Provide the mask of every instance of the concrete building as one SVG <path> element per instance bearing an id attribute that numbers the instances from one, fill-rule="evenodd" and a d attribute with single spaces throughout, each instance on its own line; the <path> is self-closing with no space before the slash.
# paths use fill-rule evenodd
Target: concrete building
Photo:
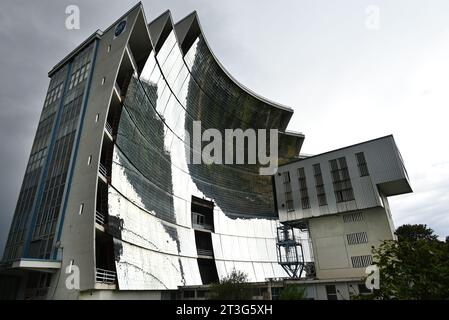
<path id="1" fill-rule="evenodd" d="M 49 73 L 50 81 L 2 261 L 0 292 L 3 297 L 23 299 L 165 299 L 178 297 L 179 288 L 201 288 L 226 276 L 234 269 L 244 271 L 253 284 L 289 278 L 288 272 L 278 262 L 279 224 L 308 230 L 311 239 L 302 241 L 301 265 L 315 261 L 317 279 L 306 279 L 322 287 L 324 281 L 359 281 L 364 267 L 370 263 L 370 246 L 393 237 L 393 228 L 387 200 L 388 196 L 412 191 L 392 136 L 305 159 L 299 157 L 304 135 L 285 130 L 293 113 L 291 108 L 277 104 L 255 94 L 233 79 L 217 60 L 208 46 L 195 12 L 174 24 L 169 10 L 148 24 L 140 2 L 104 31 L 97 31 L 62 60 Z M 260 164 L 192 164 L 192 127 L 194 121 L 201 121 L 201 131 L 212 128 L 222 132 L 226 129 L 278 129 L 280 172 L 273 177 L 259 175 Z"/>
<path id="2" fill-rule="evenodd" d="M 395 239 L 392 217 L 387 197 L 412 192 L 407 173 L 392 135 L 324 153 L 296 160 L 280 166 L 275 178 L 276 194 L 280 222 L 284 225 L 307 230 L 312 246 L 316 279 L 341 282 L 346 279 L 353 284 L 355 279 L 361 280 L 365 275 L 365 268 L 373 263 L 372 248 L 378 247 L 381 241 Z"/>
<path id="3" fill-rule="evenodd" d="M 220 131 L 229 128 L 279 129 L 279 161 L 291 160 L 298 155 L 304 138 L 302 134 L 286 132 L 287 125 L 293 113 L 292 109 L 267 100 L 251 92 L 232 78 L 215 58 L 205 39 L 195 12 L 173 25 L 169 10 L 148 24 L 140 2 L 105 30 L 96 32 L 59 63 L 49 72 L 50 82 L 2 262 L 3 273 L 16 280 L 16 297 L 28 299 L 133 298 L 169 298 L 180 286 L 208 284 L 225 276 L 235 268 L 246 272 L 252 281 L 263 281 L 267 278 L 288 276 L 277 262 L 275 229 L 277 221 L 271 176 L 259 176 L 259 165 L 191 164 L 190 158 L 195 151 L 191 149 L 192 123 L 197 120 L 201 121 L 202 131 L 210 127 Z"/>

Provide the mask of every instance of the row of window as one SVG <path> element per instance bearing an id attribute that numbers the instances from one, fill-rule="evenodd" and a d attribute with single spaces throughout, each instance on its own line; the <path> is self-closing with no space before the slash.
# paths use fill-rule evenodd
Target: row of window
<path id="1" fill-rule="evenodd" d="M 354 194 L 348 169 L 348 168 L 345 156 L 340 158 L 331 160 L 329 162 L 335 196 L 337 203 L 339 203 L 354 200 Z M 323 178 L 320 164 L 314 164 L 313 167 L 316 192 L 319 206 L 323 206 L 328 204 L 327 201 Z M 310 208 L 310 204 L 305 173 L 304 168 L 299 168 L 297 169 L 300 196 L 302 209 Z M 293 211 L 293 199 L 291 189 L 290 172 L 283 172 L 283 178 L 286 206 L 288 211 Z M 359 171 L 361 177 L 370 175 L 363 151 L 355 154 Z"/>
<path id="2" fill-rule="evenodd" d="M 48 91 L 44 104 L 44 108 L 45 107 L 54 102 L 62 96 L 63 86 L 63 82 L 61 82 L 52 89 Z"/>
<path id="3" fill-rule="evenodd" d="M 90 66 L 90 61 L 88 61 L 88 62 L 73 72 L 70 79 L 69 86 L 69 90 L 76 86 L 78 84 L 88 78 Z"/>
<path id="4" fill-rule="evenodd" d="M 325 287 L 327 298 L 327 300 L 338 300 L 338 296 L 337 293 L 341 293 L 336 289 L 336 285 L 326 285 Z M 358 293 L 359 295 L 363 295 L 370 294 L 371 292 L 366 286 L 364 283 L 361 283 L 357 284 L 358 289 Z M 350 295 L 356 293 L 350 291 Z"/>

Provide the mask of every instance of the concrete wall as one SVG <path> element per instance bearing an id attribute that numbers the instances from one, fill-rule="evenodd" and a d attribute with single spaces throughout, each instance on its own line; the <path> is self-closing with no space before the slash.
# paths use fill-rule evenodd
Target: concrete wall
<path id="1" fill-rule="evenodd" d="M 344 222 L 342 214 L 313 218 L 309 220 L 309 232 L 312 242 L 315 260 L 316 275 L 318 279 L 328 279 L 362 277 L 365 275 L 365 268 L 353 268 L 351 260 L 351 257 L 358 256 L 371 255 L 373 246 L 378 247 L 383 240 L 389 240 L 393 239 L 392 228 L 391 222 L 388 218 L 384 208 L 380 207 L 361 211 L 363 217 L 363 221 Z M 347 235 L 353 233 L 359 233 L 366 232 L 368 240 L 368 243 L 352 244 L 348 243 Z"/>

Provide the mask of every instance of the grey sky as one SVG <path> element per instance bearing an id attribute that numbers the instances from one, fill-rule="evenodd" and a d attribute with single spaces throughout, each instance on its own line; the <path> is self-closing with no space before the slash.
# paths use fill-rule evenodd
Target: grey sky
<path id="1" fill-rule="evenodd" d="M 192 11 L 197 10 L 210 45 L 221 62 L 235 78 L 256 92 L 270 99 L 292 107 L 296 111 L 288 129 L 303 132 L 306 136 L 303 152 L 315 154 L 392 133 L 400 149 L 411 179 L 414 194 L 390 198 L 395 226 L 407 223 L 426 223 L 442 236 L 449 235 L 449 149 L 448 145 L 449 63 L 449 1 L 374 0 L 240 1 L 149 0 L 143 2 L 149 21 L 167 9 L 171 9 L 175 22 Z M 48 83 L 46 75 L 49 69 L 96 29 L 105 29 L 137 1 L 48 1 L 1 0 L 0 7 L 0 165 L 0 253 L 4 246 Z M 78 5 L 81 12 L 81 30 L 65 30 L 65 7 L 72 4 Z M 379 29 L 366 28 L 368 6 L 377 6 L 380 14 Z"/>

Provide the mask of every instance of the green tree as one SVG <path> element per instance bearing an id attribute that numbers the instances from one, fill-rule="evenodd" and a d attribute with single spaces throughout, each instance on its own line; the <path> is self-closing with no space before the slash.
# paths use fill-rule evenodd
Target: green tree
<path id="1" fill-rule="evenodd" d="M 281 291 L 279 297 L 280 300 L 301 300 L 306 298 L 306 287 L 295 284 L 290 284 L 285 286 L 284 287 Z"/>
<path id="2" fill-rule="evenodd" d="M 434 234 L 434 231 L 430 228 L 429 228 L 424 224 L 416 224 L 414 225 L 406 224 L 401 226 L 397 229 L 395 233 L 398 237 L 398 241 L 403 241 L 408 240 L 412 241 L 421 240 L 437 240 L 438 236 Z"/>
<path id="3" fill-rule="evenodd" d="M 227 300 L 247 300 L 251 299 L 253 295 L 253 291 L 251 287 L 248 283 L 248 278 L 247 274 L 241 271 L 237 271 L 234 269 L 228 276 L 224 278 L 218 283 L 212 285 L 210 291 L 210 299 Z"/>
<path id="4" fill-rule="evenodd" d="M 432 230 L 423 225 L 406 225 L 397 229 L 398 241 L 390 240 L 384 241 L 377 249 L 373 249 L 374 263 L 379 267 L 380 281 L 380 289 L 376 290 L 372 294 L 364 298 L 379 299 L 401 299 L 405 300 L 438 299 L 449 299 L 449 243 L 437 240 L 438 236 L 434 234 Z"/>

